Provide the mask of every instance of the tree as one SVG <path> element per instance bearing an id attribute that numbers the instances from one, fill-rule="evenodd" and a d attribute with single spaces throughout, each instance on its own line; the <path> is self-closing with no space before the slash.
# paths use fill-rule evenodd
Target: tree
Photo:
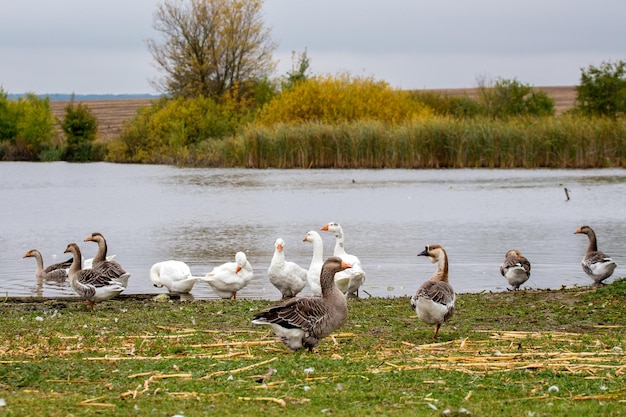
<path id="1" fill-rule="evenodd" d="M 155 88 L 171 96 L 193 97 L 204 96 L 218 100 L 231 88 L 243 88 L 250 86 L 263 79 L 274 70 L 275 64 L 272 60 L 272 53 L 277 46 L 272 42 L 269 29 L 265 28 L 261 16 L 262 0 L 166 0 L 158 8 L 154 15 L 153 27 L 162 34 L 162 44 L 152 38 L 147 41 L 147 45 L 157 65 L 165 74 L 163 78 L 154 82 Z"/>
<path id="2" fill-rule="evenodd" d="M 499 78 L 492 85 L 487 86 L 483 83 L 479 85 L 479 101 L 489 115 L 496 117 L 525 116 L 546 116 L 554 114 L 554 101 L 544 91 L 535 91 L 531 86 L 521 83 L 515 79 L 511 80 Z"/>
<path id="3" fill-rule="evenodd" d="M 306 49 L 302 53 L 298 54 L 294 51 L 292 51 L 292 70 L 288 71 L 282 84 L 283 90 L 289 89 L 297 83 L 306 81 L 309 77 L 308 70 L 309 72 L 310 62 Z"/>
<path id="4" fill-rule="evenodd" d="M 604 62 L 599 67 L 589 66 L 586 70 L 582 69 L 580 85 L 576 87 L 577 93 L 576 104 L 575 109 L 586 115 L 608 116 L 614 118 L 621 114 L 622 116 L 626 111 L 626 62 L 621 61 L 617 62 Z"/>
<path id="5" fill-rule="evenodd" d="M 92 113 L 90 108 L 82 103 L 75 105 L 73 95 L 70 103 L 65 106 L 65 114 L 64 118 L 61 122 L 61 127 L 66 136 L 66 148 L 64 154 L 64 159 L 68 161 L 87 161 L 92 160 L 92 143 L 96 139 L 98 127 L 97 123 L 97 119 Z"/>

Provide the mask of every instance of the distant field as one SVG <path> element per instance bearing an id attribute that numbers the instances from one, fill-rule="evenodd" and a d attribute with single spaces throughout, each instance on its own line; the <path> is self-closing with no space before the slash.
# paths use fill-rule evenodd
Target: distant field
<path id="1" fill-rule="evenodd" d="M 142 98 L 138 99 L 124 99 L 104 100 L 84 101 L 83 103 L 89 107 L 98 121 L 99 129 L 99 141 L 108 141 L 118 136 L 122 129 L 125 122 L 137 114 L 138 109 L 144 106 L 148 106 L 155 99 L 147 98 Z M 555 100 L 556 113 L 559 114 L 573 106 L 576 95 L 575 86 L 552 87 L 536 87 L 536 89 L 544 91 Z M 476 97 L 478 90 L 477 88 L 468 88 L 466 89 L 450 89 L 432 90 L 451 95 L 467 95 L 470 97 Z M 64 108 L 70 102 L 64 101 L 51 101 L 51 106 L 53 113 L 57 117 L 62 118 L 64 114 Z"/>
<path id="2" fill-rule="evenodd" d="M 109 141 L 118 136 L 122 129 L 125 122 L 133 117 L 137 114 L 138 109 L 144 106 L 149 106 L 154 99 L 148 98 L 142 98 L 138 99 L 122 99 L 83 101 L 82 103 L 90 108 L 93 115 L 98 119 L 99 135 L 99 141 Z M 65 107 L 70 103 L 67 101 L 50 101 L 51 107 L 54 117 L 63 118 Z"/>

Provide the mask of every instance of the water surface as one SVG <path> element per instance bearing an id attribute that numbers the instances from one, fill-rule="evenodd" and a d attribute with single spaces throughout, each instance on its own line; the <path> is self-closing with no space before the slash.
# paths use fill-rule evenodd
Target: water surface
<path id="1" fill-rule="evenodd" d="M 66 284 L 35 283 L 35 259 L 21 257 L 32 247 L 41 250 L 46 265 L 68 257 L 62 253 L 69 242 L 77 242 L 87 258 L 96 253 L 96 244 L 82 241 L 92 232 L 100 232 L 108 239 L 109 251 L 133 275 L 126 293 L 159 293 L 165 290 L 153 288 L 148 277 L 149 267 L 156 262 L 175 258 L 188 263 L 194 274 L 203 274 L 222 262 L 232 261 L 237 250 L 245 251 L 256 273 L 253 282 L 239 293 L 239 297 L 277 299 L 280 294 L 265 277 L 277 236 L 286 240 L 285 257 L 307 268 L 311 260 L 313 246 L 302 241 L 308 230 L 316 230 L 332 220 L 344 226 L 346 251 L 359 256 L 367 275 L 361 296 L 397 296 L 411 294 L 435 269 L 426 258 L 416 256 L 426 244 L 439 243 L 447 249 L 450 260 L 450 281 L 457 292 L 504 291 L 508 287 L 498 270 L 507 249 L 517 248 L 532 261 L 532 276 L 525 286 L 536 289 L 591 284 L 579 266 L 587 245 L 587 236 L 573 234 L 580 225 L 590 224 L 598 234 L 600 249 L 613 256 L 619 265 L 610 281 L 623 275 L 626 226 L 623 221 L 626 203 L 626 171 L 616 169 L 602 170 L 292 170 L 193 169 L 147 165 L 0 162 L 0 223 L 0 291 L 9 296 L 53 296 L 74 295 Z M 199 282 L 191 292 L 195 299 L 216 298 L 208 285 Z M 335 236 L 322 231 L 325 256 L 331 256 Z M 570 201 L 566 201 L 565 186 L 569 189 Z"/>

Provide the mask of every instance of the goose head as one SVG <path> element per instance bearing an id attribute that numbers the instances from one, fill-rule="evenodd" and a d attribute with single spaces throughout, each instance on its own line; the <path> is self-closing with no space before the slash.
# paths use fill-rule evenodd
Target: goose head
<path id="1" fill-rule="evenodd" d="M 445 251 L 441 245 L 437 244 L 426 245 L 424 250 L 416 256 L 428 256 L 432 263 L 437 263 L 441 256 L 445 256 Z"/>
<path id="2" fill-rule="evenodd" d="M 275 242 L 275 247 L 277 251 L 282 252 L 282 251 L 284 247 L 284 242 L 282 238 L 277 238 Z"/>
<path id="3" fill-rule="evenodd" d="M 319 230 L 332 232 L 336 233 L 340 231 L 341 230 L 341 226 L 336 222 L 329 222 Z"/>
<path id="4" fill-rule="evenodd" d="M 595 234 L 592 228 L 586 225 L 583 225 L 574 232 L 574 234 L 578 234 L 595 235 Z"/>
<path id="5" fill-rule="evenodd" d="M 309 231 L 306 235 L 303 240 L 303 242 L 308 242 L 312 243 L 316 241 L 321 241 L 321 236 L 315 231 Z"/>
<path id="6" fill-rule="evenodd" d="M 520 251 L 515 249 L 511 249 L 507 251 L 505 255 L 505 258 L 514 257 L 518 259 L 519 259 L 523 256 L 522 255 Z"/>
<path id="7" fill-rule="evenodd" d="M 240 251 L 236 253 L 235 259 L 236 263 L 236 273 L 239 273 L 245 266 L 247 262 L 247 258 L 245 254 L 245 253 Z"/>

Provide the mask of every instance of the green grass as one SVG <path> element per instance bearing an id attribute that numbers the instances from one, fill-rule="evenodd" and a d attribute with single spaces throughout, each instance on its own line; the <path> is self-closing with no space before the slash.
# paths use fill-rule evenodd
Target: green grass
<path id="1" fill-rule="evenodd" d="M 7 404 L 0 408 L 0 415 L 98 416 L 119 415 L 189 416 L 220 415 L 329 415 L 576 416 L 619 416 L 626 408 L 626 374 L 624 306 L 626 302 L 626 279 L 603 287 L 458 295 L 457 314 L 441 328 L 439 341 L 432 342 L 433 328 L 418 321 L 406 297 L 349 299 L 349 321 L 334 337 L 323 340 L 313 353 L 287 351 L 267 330 L 249 322 L 255 312 L 269 305 L 270 301 L 244 300 L 173 302 L 156 302 L 150 297 L 127 297 L 98 304 L 92 313 L 76 300 L 7 300 L 0 305 L 0 396 Z M 259 382 L 271 367 L 276 372 Z"/>

